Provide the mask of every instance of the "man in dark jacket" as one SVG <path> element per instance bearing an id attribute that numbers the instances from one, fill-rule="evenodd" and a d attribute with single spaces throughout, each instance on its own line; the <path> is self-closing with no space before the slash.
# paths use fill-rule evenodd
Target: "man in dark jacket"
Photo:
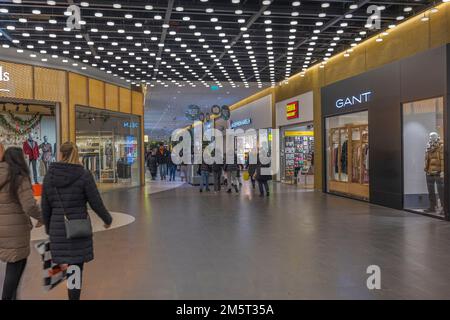
<path id="1" fill-rule="evenodd" d="M 260 192 L 260 196 L 263 197 L 265 192 L 266 196 L 269 196 L 270 194 L 268 182 L 268 181 L 272 180 L 272 176 L 266 172 L 264 171 L 268 171 L 267 169 L 271 167 L 270 163 L 268 164 L 262 164 L 258 159 L 258 164 L 254 175 L 258 183 L 259 188 Z"/>
<path id="2" fill-rule="evenodd" d="M 199 172 L 201 176 L 200 192 L 203 192 L 203 188 L 204 189 L 208 192 L 210 191 L 209 186 L 209 175 L 211 171 L 211 166 L 207 164 L 203 161 L 199 168 Z"/>
<path id="3" fill-rule="evenodd" d="M 223 165 L 215 162 L 214 163 L 212 166 L 212 170 L 214 185 L 214 191 L 216 192 L 221 191 L 221 185 L 222 171 Z"/>
<path id="4" fill-rule="evenodd" d="M 228 188 L 227 192 L 230 194 L 233 186 L 237 194 L 238 192 L 239 194 L 239 182 L 237 178 L 238 170 L 239 170 L 236 155 L 234 158 L 234 162 L 230 164 L 225 164 L 224 169 L 227 175 L 227 188 Z"/>
<path id="5" fill-rule="evenodd" d="M 148 157 L 147 160 L 147 166 L 151 174 L 152 180 L 155 180 L 157 175 L 157 169 L 158 165 L 156 155 L 156 151 L 152 151 Z"/>
<path id="6" fill-rule="evenodd" d="M 160 176 L 161 180 L 166 180 L 166 178 L 168 171 L 168 156 L 170 156 L 170 154 L 166 148 L 161 144 L 157 152 L 157 163 L 159 167 L 160 171 Z"/>

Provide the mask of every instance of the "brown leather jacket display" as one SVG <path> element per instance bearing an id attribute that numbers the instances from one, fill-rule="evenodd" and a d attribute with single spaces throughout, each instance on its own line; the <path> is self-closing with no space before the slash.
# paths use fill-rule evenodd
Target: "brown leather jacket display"
<path id="1" fill-rule="evenodd" d="M 0 190 L 0 260 L 4 262 L 16 262 L 21 260 L 27 258 L 30 253 L 30 233 L 32 226 L 30 216 L 42 222 L 41 212 L 33 195 L 31 184 L 28 179 L 24 179 L 18 191 L 19 202 L 13 199 L 9 192 L 9 182 Z M 0 186 L 8 179 L 8 165 L 4 162 L 0 162 Z"/>
<path id="2" fill-rule="evenodd" d="M 424 167 L 425 172 L 429 175 L 434 175 L 439 174 L 444 171 L 444 150 L 442 142 L 439 146 L 433 149 L 429 150 L 426 151 L 425 158 L 425 169 Z"/>

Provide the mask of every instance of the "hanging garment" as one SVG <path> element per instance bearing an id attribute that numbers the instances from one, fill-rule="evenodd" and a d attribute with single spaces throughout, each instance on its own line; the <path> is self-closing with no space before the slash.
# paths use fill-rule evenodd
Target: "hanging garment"
<path id="1" fill-rule="evenodd" d="M 341 167 L 342 173 L 343 173 L 347 174 L 348 166 L 348 141 L 345 141 L 342 146 L 341 153 Z"/>
<path id="2" fill-rule="evenodd" d="M 23 150 L 25 154 L 26 155 L 27 155 L 29 160 L 36 160 L 39 158 L 40 154 L 38 145 L 35 141 L 31 140 L 32 141 L 28 140 L 23 143 Z"/>
<path id="3" fill-rule="evenodd" d="M 339 172 L 339 148 L 337 147 L 335 147 L 334 152 L 334 165 L 335 173 L 338 174 Z"/>
<path id="4" fill-rule="evenodd" d="M 369 144 L 365 145 L 365 152 L 364 150 L 365 156 L 365 167 L 368 172 L 369 168 L 369 145 L 367 145 Z"/>

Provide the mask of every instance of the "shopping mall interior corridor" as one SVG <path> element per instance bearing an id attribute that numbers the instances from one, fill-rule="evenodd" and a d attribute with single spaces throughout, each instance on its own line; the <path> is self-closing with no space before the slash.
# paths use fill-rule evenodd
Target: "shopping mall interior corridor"
<path id="1" fill-rule="evenodd" d="M 111 211 L 134 215 L 135 221 L 128 225 L 95 234 L 95 260 L 87 265 L 82 299 L 322 299 L 441 298 L 450 297 L 450 253 L 448 246 L 450 239 L 450 225 L 444 221 L 376 206 L 361 202 L 315 192 L 303 192 L 291 186 L 274 184 L 274 191 L 269 198 L 254 196 L 247 187 L 241 195 L 222 193 L 199 193 L 197 188 L 184 185 L 164 191 L 149 194 L 152 184 L 144 189 L 115 190 L 104 194 L 105 203 Z M 21 299 L 66 299 L 65 285 L 61 285 L 49 293 L 43 291 L 41 284 L 41 267 L 38 255 L 32 251 L 21 288 Z M 382 290 L 369 291 L 366 286 L 368 265 L 377 265 L 381 268 Z"/>

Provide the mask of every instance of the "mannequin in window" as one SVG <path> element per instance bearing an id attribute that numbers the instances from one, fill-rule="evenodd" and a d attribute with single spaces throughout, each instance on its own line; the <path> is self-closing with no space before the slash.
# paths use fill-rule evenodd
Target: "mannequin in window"
<path id="1" fill-rule="evenodd" d="M 432 132 L 429 136 L 429 141 L 427 145 L 425 156 L 425 168 L 427 185 L 429 196 L 429 207 L 425 212 L 432 213 L 436 212 L 437 205 L 436 190 L 436 185 L 437 187 L 438 193 L 441 204 L 443 207 L 444 195 L 444 147 L 442 142 L 438 133 Z"/>
<path id="2" fill-rule="evenodd" d="M 40 153 L 38 143 L 34 141 L 32 133 L 29 133 L 28 138 L 23 144 L 23 150 L 26 156 L 28 156 L 29 162 L 29 163 L 32 167 L 33 179 L 35 184 L 38 184 L 36 161 L 39 159 Z"/>
<path id="3" fill-rule="evenodd" d="M 48 140 L 47 136 L 45 136 L 43 137 L 44 141 L 39 147 L 42 151 L 42 155 L 41 159 L 44 165 L 45 169 L 45 174 L 48 170 L 48 167 L 52 159 L 53 155 L 53 150 L 52 146 L 48 141 Z"/>

